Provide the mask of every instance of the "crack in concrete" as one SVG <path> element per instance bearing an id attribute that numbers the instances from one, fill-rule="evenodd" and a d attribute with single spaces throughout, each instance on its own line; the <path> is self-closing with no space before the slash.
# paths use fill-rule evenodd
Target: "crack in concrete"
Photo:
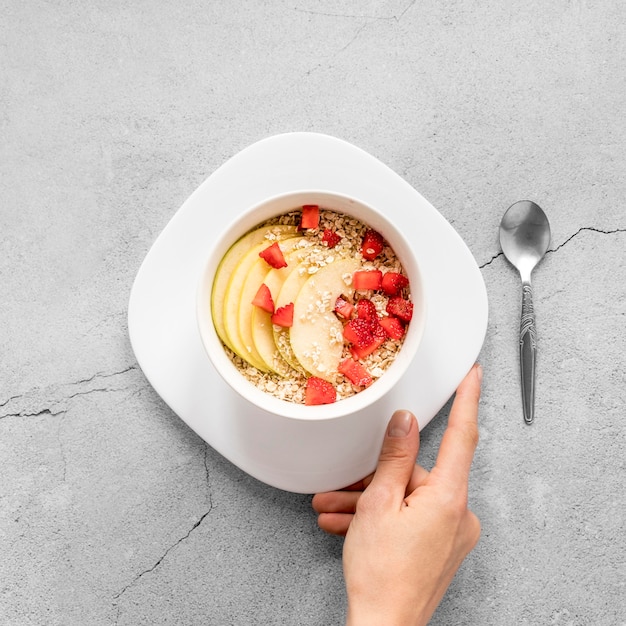
<path id="1" fill-rule="evenodd" d="M 211 512 L 213 508 L 212 491 L 210 480 L 210 474 L 208 462 L 208 455 L 209 447 L 205 443 L 204 458 L 204 467 L 208 493 L 208 508 L 185 534 L 166 549 L 162 555 L 155 561 L 153 565 L 138 574 L 118 592 L 113 595 L 113 599 L 116 610 L 116 623 L 118 622 L 120 614 L 120 609 L 117 602 L 126 592 L 140 581 L 143 577 L 157 569 L 165 559 L 175 548 L 188 539 L 193 532 L 198 528 Z"/>
<path id="2" fill-rule="evenodd" d="M 379 16 L 363 14 L 351 14 L 331 13 L 295 8 L 294 10 L 304 13 L 321 16 L 365 20 L 347 43 L 338 49 L 332 54 L 331 58 L 335 58 L 347 50 L 358 38 L 370 23 L 378 21 L 387 21 L 394 20 L 398 23 L 411 7 L 415 4 L 417 0 L 413 0 L 397 15 L 383 16 Z M 330 63 L 318 63 L 303 74 L 303 78 L 308 78 L 310 75 L 324 67 L 330 67 Z"/>
<path id="3" fill-rule="evenodd" d="M 622 228 L 618 228 L 610 230 L 605 230 L 593 227 L 581 227 L 578 231 L 571 235 L 570 237 L 553 249 L 548 249 L 547 253 L 552 253 L 557 251 L 563 247 L 576 237 L 582 232 L 587 231 L 593 232 L 601 234 L 609 235 L 626 232 L 626 229 Z"/>
<path id="4" fill-rule="evenodd" d="M 581 227 L 563 242 L 554 248 L 549 248 L 545 254 L 555 253 L 583 232 L 588 231 L 606 235 L 611 235 L 626 232 L 626 228 L 618 228 L 610 230 L 606 230 L 593 227 Z M 483 269 L 493 263 L 498 258 L 505 255 L 501 251 L 494 255 L 490 259 L 479 266 L 479 269 Z"/>
<path id="5" fill-rule="evenodd" d="M 105 386 L 94 387 L 73 392 L 69 390 L 79 387 L 84 387 L 94 382 L 117 377 L 122 377 L 127 373 L 137 369 L 137 365 L 132 365 L 122 370 L 108 373 L 98 372 L 87 378 L 76 381 L 42 389 L 37 388 L 25 393 L 12 396 L 0 404 L 0 408 L 17 405 L 15 409 L 0 414 L 0 420 L 8 418 L 27 418 L 47 416 L 54 417 L 67 412 L 67 403 L 76 397 L 98 392 L 120 391 L 125 387 Z"/>
<path id="6" fill-rule="evenodd" d="M 378 16 L 376 15 L 360 14 L 335 13 L 303 9 L 294 6 L 294 10 L 298 12 L 325 17 L 335 17 L 351 19 L 364 19 L 372 21 L 394 21 L 399 22 L 408 10 L 415 4 L 417 0 L 413 0 L 397 15 L 386 15 Z"/>

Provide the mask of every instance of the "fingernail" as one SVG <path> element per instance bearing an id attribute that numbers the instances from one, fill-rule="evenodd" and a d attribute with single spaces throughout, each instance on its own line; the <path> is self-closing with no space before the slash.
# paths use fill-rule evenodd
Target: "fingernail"
<path id="1" fill-rule="evenodd" d="M 479 382 L 482 382 L 483 374 L 483 369 L 480 363 L 476 363 L 476 373 L 478 377 Z"/>
<path id="2" fill-rule="evenodd" d="M 398 438 L 407 436 L 410 430 L 412 422 L 412 415 L 409 411 L 403 410 L 398 410 L 393 414 L 388 426 L 388 430 L 387 433 L 389 437 L 394 437 Z"/>

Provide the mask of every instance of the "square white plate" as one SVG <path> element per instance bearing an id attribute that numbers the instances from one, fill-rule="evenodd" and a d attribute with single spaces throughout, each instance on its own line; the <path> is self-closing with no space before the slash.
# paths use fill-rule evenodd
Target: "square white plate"
<path id="1" fill-rule="evenodd" d="M 180 208 L 152 246 L 138 272 L 130 296 L 128 319 L 132 348 L 145 375 L 159 395 L 200 437 L 242 470 L 272 486 L 294 492 L 307 493 L 338 489 L 359 479 L 374 469 L 386 423 L 394 410 L 403 408 L 413 411 L 422 429 L 447 401 L 480 352 L 487 327 L 488 308 L 485 284 L 472 254 L 454 229 L 415 189 L 380 161 L 357 147 L 336 138 L 314 133 L 289 133 L 264 139 L 241 151 L 208 177 Z M 423 278 L 428 313 L 423 338 L 409 371 L 391 392 L 366 411 L 335 420 L 312 421 L 292 420 L 261 411 L 236 395 L 217 373 L 204 351 L 196 320 L 196 291 L 207 255 L 215 239 L 242 211 L 273 196 L 305 189 L 316 189 L 357 198 L 383 212 L 401 228 L 416 254 Z"/>

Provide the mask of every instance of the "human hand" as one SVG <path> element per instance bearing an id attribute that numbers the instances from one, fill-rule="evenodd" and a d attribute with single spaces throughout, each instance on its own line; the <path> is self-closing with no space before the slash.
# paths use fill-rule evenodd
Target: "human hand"
<path id="1" fill-rule="evenodd" d="M 372 475 L 342 491 L 315 494 L 312 507 L 319 513 L 318 524 L 325 531 L 346 536 L 343 552 L 343 562 L 348 601 L 347 625 L 418 626 L 428 622 L 462 562 L 477 543 L 480 533 L 480 524 L 476 516 L 467 508 L 469 471 L 478 439 L 477 417 L 482 371 L 479 365 L 475 365 L 458 387 L 434 468 L 430 472 L 415 463 L 419 447 L 419 430 L 415 417 L 407 411 L 396 411 L 391 419 L 384 439 L 377 469 Z"/>

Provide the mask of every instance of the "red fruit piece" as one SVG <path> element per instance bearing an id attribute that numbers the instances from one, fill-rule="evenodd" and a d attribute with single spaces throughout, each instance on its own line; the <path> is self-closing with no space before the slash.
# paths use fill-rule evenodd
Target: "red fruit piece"
<path id="1" fill-rule="evenodd" d="M 274 303 L 269 289 L 265 283 L 262 283 L 253 300 L 252 304 L 270 313 L 274 313 Z"/>
<path id="2" fill-rule="evenodd" d="M 369 331 L 371 335 L 369 342 L 362 345 L 355 345 L 351 346 L 351 351 L 355 359 L 361 359 L 371 354 L 387 340 L 387 335 L 384 329 L 379 322 L 378 318 L 371 320 L 357 320 L 354 321 L 360 321 L 365 322 L 368 326 Z"/>
<path id="3" fill-rule="evenodd" d="M 398 295 L 404 287 L 408 286 L 409 282 L 407 277 L 397 272 L 386 272 L 382 278 L 382 289 L 385 294 L 392 296 Z"/>
<path id="4" fill-rule="evenodd" d="M 381 318 L 379 322 L 385 331 L 387 335 L 390 339 L 398 340 L 402 338 L 405 334 L 405 330 L 404 326 L 400 320 L 395 317 L 390 316 Z"/>
<path id="5" fill-rule="evenodd" d="M 334 309 L 336 313 L 345 319 L 350 319 L 351 316 L 354 309 L 354 306 L 343 298 L 339 296 L 336 301 Z"/>
<path id="6" fill-rule="evenodd" d="M 302 207 L 302 211 L 300 227 L 302 229 L 314 229 L 318 228 L 319 224 L 319 206 L 315 205 L 305 205 Z"/>
<path id="7" fill-rule="evenodd" d="M 326 244 L 328 248 L 333 248 L 341 241 L 342 237 L 335 232 L 329 229 L 324 229 L 322 236 L 322 243 Z"/>
<path id="8" fill-rule="evenodd" d="M 371 375 L 363 365 L 351 358 L 347 358 L 339 364 L 338 371 L 343 374 L 355 385 L 365 387 L 369 386 L 373 380 Z"/>
<path id="9" fill-rule="evenodd" d="M 359 270 L 354 272 L 353 277 L 353 287 L 357 290 L 376 290 L 380 289 L 382 281 L 382 272 L 379 270 Z"/>
<path id="10" fill-rule="evenodd" d="M 362 359 L 368 356 L 381 346 L 385 342 L 387 338 L 383 328 L 378 324 L 378 329 L 382 331 L 382 335 L 375 334 L 372 341 L 368 346 L 360 347 L 355 345 L 351 346 L 350 350 L 352 354 L 355 359 Z"/>
<path id="11" fill-rule="evenodd" d="M 386 310 L 390 315 L 398 317 L 404 322 L 408 322 L 411 320 L 413 312 L 413 303 L 398 296 L 390 298 L 387 304 Z"/>
<path id="12" fill-rule="evenodd" d="M 272 324 L 283 327 L 287 328 L 293 325 L 294 306 L 293 302 L 278 308 L 271 317 Z"/>
<path id="13" fill-rule="evenodd" d="M 332 384 L 322 379 L 315 377 L 311 377 L 307 379 L 305 389 L 305 405 L 318 405 L 334 403 L 336 400 L 336 391 Z"/>
<path id="14" fill-rule="evenodd" d="M 376 308 L 374 304 L 371 300 L 364 298 L 357 300 L 356 307 L 357 317 L 362 319 L 369 320 L 373 320 L 377 318 L 377 312 Z"/>
<path id="15" fill-rule="evenodd" d="M 364 258 L 371 261 L 377 257 L 382 252 L 384 245 L 384 240 L 381 234 L 374 230 L 370 229 L 365 232 L 361 247 L 361 252 Z"/>
<path id="16" fill-rule="evenodd" d="M 263 250 L 258 255 L 263 259 L 272 267 L 276 269 L 282 268 L 288 265 L 280 248 L 278 242 L 275 242 L 267 248 Z"/>
<path id="17" fill-rule="evenodd" d="M 343 335 L 346 340 L 347 341 L 357 347 L 362 348 L 370 345 L 374 340 L 371 323 L 367 320 L 356 318 L 347 323 L 343 331 Z"/>

